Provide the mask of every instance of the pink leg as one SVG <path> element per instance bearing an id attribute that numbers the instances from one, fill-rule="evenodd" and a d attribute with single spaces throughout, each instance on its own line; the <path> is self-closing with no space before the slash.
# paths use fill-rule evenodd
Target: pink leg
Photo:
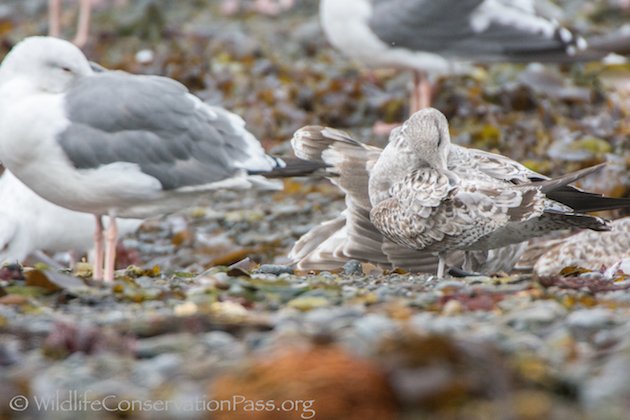
<path id="1" fill-rule="evenodd" d="M 118 236 L 118 232 L 116 220 L 115 216 L 112 214 L 110 214 L 109 219 L 109 224 L 107 228 L 106 237 L 105 267 L 104 282 L 112 282 L 114 279 L 114 275 L 116 252 L 116 248 Z"/>
<path id="2" fill-rule="evenodd" d="M 90 22 L 91 18 L 91 14 L 92 0 L 79 0 L 79 16 L 78 21 L 77 32 L 75 37 L 73 43 L 79 47 L 83 47 L 87 43 L 89 36 Z"/>
<path id="3" fill-rule="evenodd" d="M 432 94 L 432 90 L 431 85 L 425 73 L 423 73 L 415 70 L 413 78 L 413 87 L 411 101 L 411 115 L 421 109 L 427 108 L 431 106 Z"/>
<path id="4" fill-rule="evenodd" d="M 288 10 L 293 6 L 295 0 L 256 0 L 255 5 L 255 9 L 259 12 L 268 15 L 273 16 L 277 15 L 283 11 Z"/>
<path id="5" fill-rule="evenodd" d="M 282 6 L 283 10 L 287 10 L 291 9 L 294 5 L 295 4 L 295 0 L 279 0 L 280 5 Z"/>
<path id="6" fill-rule="evenodd" d="M 223 15 L 230 16 L 236 14 L 240 9 L 240 0 L 224 0 L 221 5 L 221 11 Z"/>
<path id="7" fill-rule="evenodd" d="M 102 218 L 100 215 L 96 215 L 96 224 L 94 236 L 95 248 L 95 256 L 93 268 L 93 276 L 94 280 L 103 280 L 103 231 Z"/>
<path id="8" fill-rule="evenodd" d="M 55 37 L 59 37 L 60 33 L 61 7 L 61 0 L 49 0 L 48 4 L 49 10 L 48 9 L 49 23 L 49 36 Z"/>
<path id="9" fill-rule="evenodd" d="M 378 121 L 373 125 L 372 130 L 375 135 L 384 136 L 389 136 L 389 135 L 393 129 L 400 126 L 401 124 L 400 122 L 396 123 L 387 123 L 382 121 Z"/>
<path id="10" fill-rule="evenodd" d="M 255 10 L 260 13 L 268 15 L 277 15 L 279 12 L 279 8 L 277 4 L 276 4 L 274 0 L 255 0 Z"/>

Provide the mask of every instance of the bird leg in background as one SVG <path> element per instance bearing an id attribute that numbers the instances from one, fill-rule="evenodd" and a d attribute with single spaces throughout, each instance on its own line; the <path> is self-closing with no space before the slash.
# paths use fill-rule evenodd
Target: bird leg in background
<path id="1" fill-rule="evenodd" d="M 77 30 L 73 43 L 79 47 L 83 47 L 87 42 L 89 34 L 92 0 L 79 0 L 79 10 Z M 49 0 L 49 35 L 55 37 L 60 37 L 61 33 L 61 0 Z"/>
<path id="2" fill-rule="evenodd" d="M 412 115 L 416 112 L 422 109 L 431 107 L 432 93 L 432 86 L 425 72 L 415 71 L 413 73 L 413 84 L 411 92 L 409 115 Z M 401 125 L 401 123 L 386 123 L 382 121 L 378 121 L 373 126 L 372 130 L 375 135 L 386 136 L 395 128 Z"/>
<path id="3" fill-rule="evenodd" d="M 257 11 L 261 13 L 266 15 L 273 16 L 277 15 L 286 10 L 288 10 L 293 7 L 294 0 L 256 0 L 255 6 Z"/>
<path id="4" fill-rule="evenodd" d="M 416 112 L 422 109 L 431 107 L 432 97 L 432 89 L 431 84 L 425 72 L 415 71 L 413 73 L 413 85 L 411 97 L 410 111 L 410 115 L 412 115 Z"/>
<path id="5" fill-rule="evenodd" d="M 118 233 L 116 218 L 114 214 L 110 212 L 109 218 L 109 222 L 106 233 L 105 265 L 104 282 L 112 282 L 114 279 L 114 275 L 116 252 Z"/>
<path id="6" fill-rule="evenodd" d="M 77 31 L 73 43 L 79 47 L 84 47 L 88 40 L 90 25 L 92 0 L 79 0 L 80 3 L 79 8 L 79 15 L 78 20 Z"/>
<path id="7" fill-rule="evenodd" d="M 94 236 L 94 240 L 95 244 L 94 249 L 95 255 L 94 259 L 93 272 L 93 280 L 103 280 L 103 265 L 104 261 L 103 252 L 103 228 L 102 219 L 101 215 L 96 215 L 95 231 Z"/>
<path id="8" fill-rule="evenodd" d="M 59 37 L 60 33 L 61 8 L 61 0 L 49 0 L 48 6 L 49 8 L 49 35 L 55 37 Z"/>
<path id="9" fill-rule="evenodd" d="M 255 0 L 254 9 L 256 12 L 270 16 L 274 16 L 292 8 L 295 0 Z M 244 0 L 224 0 L 221 6 L 221 10 L 223 14 L 229 16 L 238 13 L 241 9 L 241 2 Z"/>

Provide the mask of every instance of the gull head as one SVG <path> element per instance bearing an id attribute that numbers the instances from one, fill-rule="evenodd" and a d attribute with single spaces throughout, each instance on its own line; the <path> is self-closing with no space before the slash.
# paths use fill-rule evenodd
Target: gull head
<path id="1" fill-rule="evenodd" d="M 0 85 L 16 79 L 19 79 L 28 83 L 37 90 L 49 93 L 62 93 L 68 90 L 77 79 L 94 73 L 88 61 L 79 48 L 67 41 L 51 37 L 36 36 L 27 38 L 15 45 L 5 58 L 0 66 Z"/>
<path id="2" fill-rule="evenodd" d="M 416 112 L 404 123 L 400 129 L 393 132 L 389 144 L 398 149 L 401 156 L 407 155 L 416 167 L 424 167 L 428 166 L 437 169 L 445 170 L 447 167 L 447 161 L 450 144 L 450 136 L 446 117 L 438 110 L 431 108 L 427 108 Z"/>

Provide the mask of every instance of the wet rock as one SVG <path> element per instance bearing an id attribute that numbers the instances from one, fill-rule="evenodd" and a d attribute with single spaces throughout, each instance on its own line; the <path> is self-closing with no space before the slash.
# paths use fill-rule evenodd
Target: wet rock
<path id="1" fill-rule="evenodd" d="M 344 274 L 349 275 L 359 275 L 363 274 L 362 264 L 360 261 L 354 260 L 350 260 L 344 264 L 343 267 Z"/>
<path id="2" fill-rule="evenodd" d="M 601 308 L 595 308 L 593 309 L 583 309 L 574 311 L 568 315 L 566 321 L 568 326 L 577 339 L 585 339 L 589 337 L 600 330 L 612 327 L 615 323 L 614 314 L 609 310 Z"/>
<path id="3" fill-rule="evenodd" d="M 269 264 L 263 264 L 258 268 L 257 272 L 263 274 L 269 274 L 278 276 L 282 274 L 293 274 L 293 269 L 288 266 Z"/>
<path id="4" fill-rule="evenodd" d="M 137 358 L 152 358 L 165 353 L 182 353 L 192 346 L 196 341 L 195 337 L 188 333 L 182 333 L 178 334 L 171 334 L 137 340 L 135 346 Z"/>
<path id="5" fill-rule="evenodd" d="M 512 325 L 516 329 L 521 330 L 532 329 L 537 327 L 549 325 L 560 320 L 566 314 L 566 310 L 557 302 L 550 300 L 544 300 L 542 301 L 535 301 L 527 308 L 510 313 L 507 319 L 508 324 Z"/>

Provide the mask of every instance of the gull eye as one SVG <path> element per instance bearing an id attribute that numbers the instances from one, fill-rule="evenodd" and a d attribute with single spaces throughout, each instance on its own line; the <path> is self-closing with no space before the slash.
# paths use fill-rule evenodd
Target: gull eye
<path id="1" fill-rule="evenodd" d="M 67 73 L 71 73 L 73 71 L 68 67 L 63 66 L 62 65 L 61 70 Z"/>

